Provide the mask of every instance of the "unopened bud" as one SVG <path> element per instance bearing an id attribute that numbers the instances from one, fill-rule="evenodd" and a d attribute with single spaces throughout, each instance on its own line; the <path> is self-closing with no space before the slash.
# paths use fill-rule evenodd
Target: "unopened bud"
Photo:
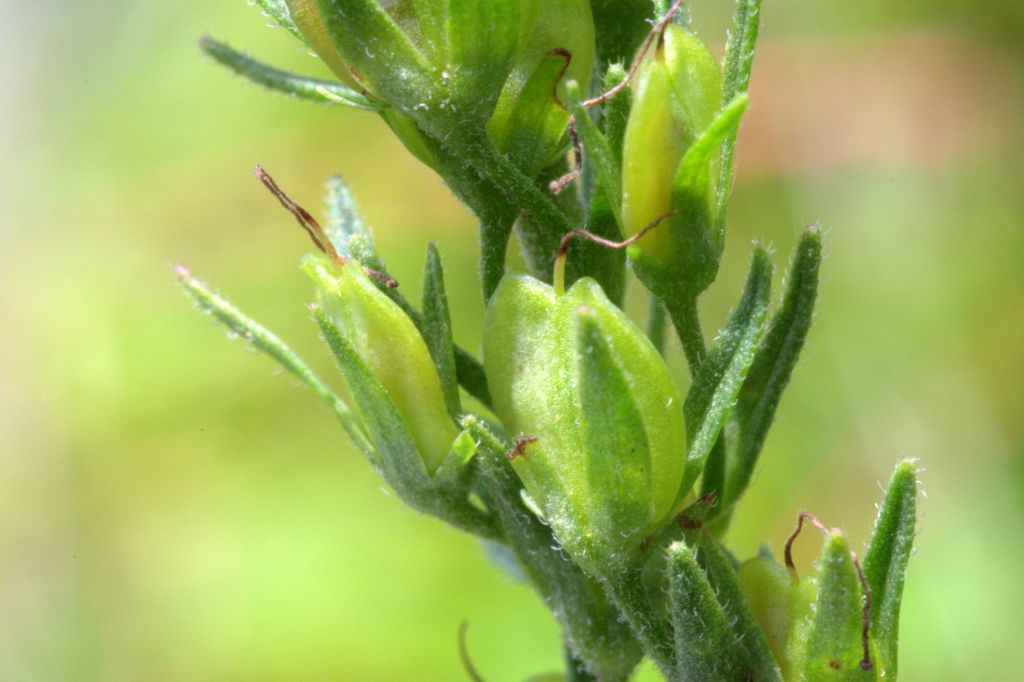
<path id="1" fill-rule="evenodd" d="M 369 279 L 359 264 L 351 259 L 339 266 L 322 257 L 310 255 L 303 260 L 303 268 L 317 284 L 323 308 L 365 365 L 387 393 L 404 422 L 422 457 L 428 473 L 433 474 L 448 454 L 458 432 L 447 409 L 439 377 L 428 349 L 420 333 L 408 316 Z"/>
<path id="2" fill-rule="evenodd" d="M 508 430 L 524 436 L 522 447 L 512 453 L 511 463 L 562 545 L 580 565 L 594 573 L 627 565 L 637 554 L 643 538 L 671 512 L 681 485 L 686 441 L 680 396 L 665 362 L 644 335 L 626 315 L 609 301 L 597 283 L 582 277 L 564 294 L 528 276 L 507 276 L 492 297 L 484 326 L 484 362 L 495 408 Z"/>

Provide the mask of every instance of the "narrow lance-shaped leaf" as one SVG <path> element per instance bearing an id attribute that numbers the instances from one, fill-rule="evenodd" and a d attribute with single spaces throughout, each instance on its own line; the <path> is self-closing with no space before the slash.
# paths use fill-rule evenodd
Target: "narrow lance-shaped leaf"
<path id="1" fill-rule="evenodd" d="M 353 256 L 348 243 L 352 238 L 358 236 L 364 240 L 365 248 L 373 248 L 372 236 L 348 185 L 341 176 L 334 176 L 328 181 L 326 201 L 328 218 L 325 230 L 327 237 L 338 253 L 346 257 Z"/>
<path id="2" fill-rule="evenodd" d="M 674 181 L 671 204 L 674 215 L 669 221 L 672 242 L 679 256 L 679 274 L 686 278 L 680 283 L 691 296 L 696 296 L 707 288 L 716 276 L 723 243 L 723 234 L 715 219 L 715 209 L 710 203 L 714 187 L 712 174 L 713 162 L 719 152 L 722 141 L 735 132 L 741 118 L 749 103 L 748 95 L 742 94 L 732 100 L 720 111 L 687 151 L 679 165 Z"/>
<path id="3" fill-rule="evenodd" d="M 477 441 L 478 452 L 477 457 L 484 483 L 479 493 L 500 518 L 505 540 L 513 550 L 521 567 L 560 623 L 574 653 L 601 679 L 625 679 L 641 658 L 643 652 L 617 610 L 608 600 L 601 585 L 583 573 L 579 567 L 551 548 L 558 545 L 549 527 L 524 506 L 521 495 L 522 486 L 507 460 L 508 445 L 499 440 L 478 417 L 468 415 L 462 419 L 462 425 Z"/>
<path id="4" fill-rule="evenodd" d="M 275 68 L 258 61 L 228 46 L 209 37 L 204 37 L 200 42 L 200 48 L 217 62 L 229 68 L 237 74 L 273 91 L 308 101 L 324 104 L 338 104 L 365 110 L 374 110 L 378 108 L 363 95 L 341 83 L 293 74 Z"/>
<path id="5" fill-rule="evenodd" d="M 817 599 L 812 623 L 807 635 L 802 664 L 803 678 L 810 682 L 838 680 L 876 680 L 876 673 L 870 660 L 864 656 L 863 625 L 863 595 L 857 569 L 851 556 L 848 540 L 841 532 L 832 531 L 825 543 L 820 560 L 817 581 Z"/>
<path id="6" fill-rule="evenodd" d="M 611 123 L 618 137 L 619 150 L 615 149 L 613 141 L 602 134 L 580 101 L 582 94 L 576 82 L 569 82 L 565 89 L 566 99 L 576 120 L 575 126 L 583 146 L 585 178 L 596 177 L 596 184 L 591 195 L 587 229 L 597 235 L 615 241 L 622 240 L 621 221 L 621 134 L 625 124 L 621 105 L 624 101 L 628 107 L 628 89 L 624 88 L 605 104 L 605 125 Z M 626 254 L 624 249 L 613 249 L 585 240 L 574 240 L 570 245 L 566 275 L 569 285 L 585 275 L 596 279 L 613 302 L 621 307 L 625 291 L 625 272 Z M 612 76 L 619 75 L 622 70 L 618 68 Z"/>
<path id="7" fill-rule="evenodd" d="M 424 274 L 423 297 L 423 322 L 421 332 L 429 350 L 440 378 L 446 404 L 450 414 L 457 419 L 461 412 L 451 324 L 440 256 L 435 244 L 431 242 L 428 246 L 428 250 Z"/>
<path id="8" fill-rule="evenodd" d="M 729 33 L 723 67 L 723 104 L 730 102 L 736 96 L 746 92 L 748 88 L 757 38 L 759 33 L 761 0 L 738 0 L 732 28 Z M 727 204 L 732 182 L 734 149 L 738 130 L 734 128 L 725 138 L 721 146 L 721 159 L 717 186 L 718 222 L 720 228 L 724 223 Z"/>
<path id="9" fill-rule="evenodd" d="M 316 306 L 312 311 L 315 319 L 344 376 L 377 455 L 375 462 L 389 483 L 401 494 L 408 490 L 414 490 L 419 486 L 426 487 L 429 477 L 423 460 L 410 433 L 396 407 L 383 388 L 327 314 Z M 418 481 L 415 486 L 409 485 L 408 481 Z"/>
<path id="10" fill-rule="evenodd" d="M 748 486 L 783 392 L 795 367 L 812 322 L 817 292 L 822 243 L 820 228 L 811 225 L 805 232 L 797 246 L 787 278 L 788 283 L 780 308 L 773 316 L 740 393 L 733 414 L 738 436 L 724 497 L 718 509 L 725 512 L 738 500 Z"/>
<path id="11" fill-rule="evenodd" d="M 756 247 L 742 298 L 725 326 L 721 331 L 717 342 L 703 362 L 687 396 L 684 406 L 689 442 L 686 466 L 678 500 L 682 500 L 700 474 L 747 374 L 763 329 L 771 288 L 772 266 L 768 253 L 761 247 Z"/>
<path id="12" fill-rule="evenodd" d="M 763 631 L 744 596 L 736 570 L 731 559 L 711 536 L 704 535 L 698 548 L 697 559 L 704 569 L 721 605 L 731 623 L 736 643 L 745 656 L 746 663 L 756 682 L 782 682 L 782 676 Z"/>
<path id="13" fill-rule="evenodd" d="M 572 113 L 583 145 L 596 172 L 599 187 L 603 189 L 609 200 L 617 221 L 621 225 L 621 196 L 622 192 L 621 169 L 621 162 L 609 141 L 601 132 L 582 103 L 582 94 L 577 83 L 571 82 L 566 85 L 567 102 Z"/>
<path id="14" fill-rule="evenodd" d="M 616 157 L 616 162 L 621 168 L 623 146 L 630 109 L 632 105 L 632 90 L 628 88 L 622 88 L 602 104 L 602 125 L 603 131 Z M 615 63 L 609 66 L 604 81 L 604 89 L 607 93 L 626 79 L 627 73 L 622 64 Z"/>
<path id="15" fill-rule="evenodd" d="M 732 633 L 732 625 L 717 598 L 714 589 L 689 548 L 682 541 L 669 546 L 669 600 L 676 645 L 676 659 L 680 679 L 695 682 L 710 680 L 728 680 L 741 679 L 745 666 Z"/>
<path id="16" fill-rule="evenodd" d="M 219 321 L 254 347 L 272 358 L 316 393 L 335 414 L 354 444 L 369 457 L 372 457 L 372 449 L 364 429 L 358 418 L 351 410 L 313 371 L 301 358 L 276 335 L 247 316 L 223 297 L 216 294 L 204 283 L 195 277 L 183 266 L 177 266 L 177 274 L 180 282 L 188 294 L 202 310 L 211 314 Z"/>
<path id="17" fill-rule="evenodd" d="M 906 569 L 912 549 L 916 523 L 917 471 L 912 461 L 905 460 L 898 465 L 887 487 L 864 562 L 864 573 L 872 594 L 871 617 L 871 634 L 879 649 L 882 667 L 886 676 L 895 678 L 897 671 L 897 655 L 899 614 Z"/>

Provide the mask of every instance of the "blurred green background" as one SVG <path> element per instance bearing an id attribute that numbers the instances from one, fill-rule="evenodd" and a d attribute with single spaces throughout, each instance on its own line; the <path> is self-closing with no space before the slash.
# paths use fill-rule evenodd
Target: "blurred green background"
<path id="1" fill-rule="evenodd" d="M 323 179 L 341 171 L 354 187 L 394 275 L 415 296 L 426 242 L 436 239 L 445 258 L 459 341 L 475 348 L 482 307 L 476 289 L 474 222 L 430 173 L 411 159 L 373 116 L 297 103 L 241 83 L 200 56 L 194 41 L 206 31 L 289 68 L 318 74 L 318 64 L 244 2 L 0 1 L 0 431 L 0 680 L 461 680 L 455 637 L 460 620 L 470 621 L 469 648 L 486 680 L 516 680 L 561 665 L 556 626 L 531 592 L 495 571 L 474 541 L 403 508 L 350 446 L 319 402 L 192 308 L 174 284 L 171 264 L 182 260 L 294 345 L 327 377 L 335 370 L 305 313 L 312 287 L 295 267 L 306 240 L 252 177 L 252 165 L 262 162 L 301 203 L 317 208 Z M 800 508 L 812 510 L 862 543 L 870 529 L 881 482 L 901 456 L 919 457 L 924 468 L 921 530 L 905 593 L 900 669 L 905 680 L 1019 680 L 1024 520 L 1024 221 L 1022 106 L 1024 102 L 1024 10 L 1017 0 L 824 3 L 811 0 L 767 0 L 750 112 L 743 133 L 724 273 L 704 301 L 708 328 L 722 321 L 738 291 L 751 240 L 771 242 L 782 265 L 802 224 L 820 219 L 829 234 L 818 321 L 731 539 L 742 556 L 766 539 L 778 551 Z M 720 50 L 731 2 L 692 1 L 702 35 Z M 805 567 L 819 548 L 810 535 L 797 546 Z"/>

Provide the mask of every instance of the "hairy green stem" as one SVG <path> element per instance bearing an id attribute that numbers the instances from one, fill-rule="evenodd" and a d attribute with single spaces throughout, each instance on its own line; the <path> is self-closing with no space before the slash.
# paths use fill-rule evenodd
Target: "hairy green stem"
<path id="1" fill-rule="evenodd" d="M 664 300 L 666 309 L 672 321 L 683 348 L 692 376 L 696 375 L 706 356 L 706 346 L 701 327 L 696 299 L 688 297 L 670 297 Z"/>

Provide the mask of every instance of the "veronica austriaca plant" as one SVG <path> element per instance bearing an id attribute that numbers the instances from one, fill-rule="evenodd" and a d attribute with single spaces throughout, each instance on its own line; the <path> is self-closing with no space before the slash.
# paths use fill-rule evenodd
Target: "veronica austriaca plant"
<path id="1" fill-rule="evenodd" d="M 210 57 L 252 81 L 301 99 L 368 110 L 380 116 L 413 155 L 436 172 L 479 220 L 481 291 L 487 305 L 481 356 L 457 345 L 452 332 L 440 255 L 432 245 L 425 257 L 423 299 L 417 307 L 399 292 L 345 184 L 335 177 L 328 185 L 329 214 L 323 224 L 290 199 L 262 168 L 257 176 L 310 235 L 316 250 L 300 262 L 317 292 L 311 313 L 341 370 L 336 392 L 280 340 L 179 265 L 179 280 L 198 305 L 300 379 L 333 411 L 347 434 L 405 503 L 480 538 L 535 588 L 563 628 L 568 680 L 625 680 L 646 655 L 668 680 L 871 680 L 896 678 L 899 607 L 915 529 L 916 469 L 908 460 L 898 464 L 885 492 L 873 536 L 862 556 L 852 550 L 847 536 L 803 511 L 797 518 L 820 529 L 825 541 L 815 574 L 797 576 L 787 541 L 782 564 L 767 549 L 742 562 L 724 544 L 729 525 L 749 484 L 773 418 L 809 331 L 816 299 L 823 236 L 817 226 L 806 227 L 790 259 L 786 289 L 772 305 L 773 262 L 765 248 L 754 246 L 745 285 L 728 320 L 709 346 L 698 312 L 699 298 L 714 281 L 722 258 L 737 131 L 744 113 L 760 18 L 760 0 L 739 0 L 721 65 L 690 28 L 685 6 L 647 0 L 257 0 L 264 11 L 325 63 L 337 80 L 320 80 L 279 71 L 208 37 L 200 45 Z M 650 314 L 644 331 L 621 309 L 629 270 L 650 294 Z M 684 348 L 691 379 L 684 393 L 664 361 L 670 325 Z M 514 234 L 529 271 L 506 272 L 506 250 Z"/>

